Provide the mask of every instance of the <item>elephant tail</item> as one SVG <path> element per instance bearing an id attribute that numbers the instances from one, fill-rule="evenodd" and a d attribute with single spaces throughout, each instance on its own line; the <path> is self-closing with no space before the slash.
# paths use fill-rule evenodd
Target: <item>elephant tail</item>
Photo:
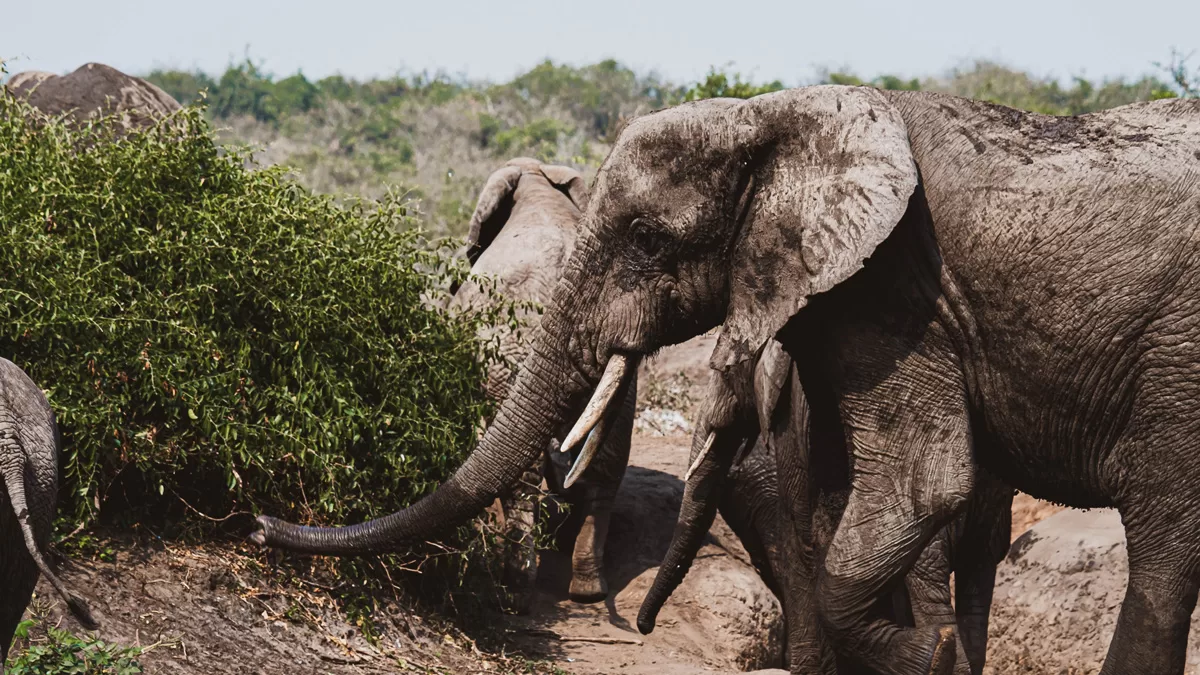
<path id="1" fill-rule="evenodd" d="M 51 570 L 38 545 L 29 513 L 25 484 L 27 455 L 16 438 L 9 438 L 6 442 L 17 446 L 8 448 L 9 455 L 21 458 L 18 466 L 9 466 L 2 471 L 6 488 L 25 541 L 26 547 L 41 574 L 48 580 L 67 605 L 70 611 L 84 628 L 91 630 L 98 628 L 98 624 L 92 616 L 87 604 L 80 598 L 70 593 L 66 587 Z"/>

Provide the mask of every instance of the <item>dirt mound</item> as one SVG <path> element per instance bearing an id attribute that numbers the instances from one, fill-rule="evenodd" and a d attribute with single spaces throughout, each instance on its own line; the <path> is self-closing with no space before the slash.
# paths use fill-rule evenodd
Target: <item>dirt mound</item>
<path id="1" fill-rule="evenodd" d="M 987 673 L 997 675 L 1013 673 L 1059 673 L 1070 675 L 1098 672 L 1105 657 L 1125 591 L 1127 570 L 1124 532 L 1119 515 L 1111 509 L 1084 511 L 1067 509 L 1039 523 L 1015 541 L 1006 560 L 1000 565 L 991 616 Z M 1200 616 L 1193 615 L 1186 674 L 1200 674 Z"/>
<path id="2" fill-rule="evenodd" d="M 128 541 L 115 545 L 116 560 L 72 564 L 61 576 L 72 590 L 86 599 L 100 624 L 97 636 L 108 642 L 152 648 L 139 659 L 149 675 L 339 675 L 410 672 L 403 664 L 418 666 L 417 672 L 443 672 L 426 669 L 431 664 L 467 672 L 506 672 L 506 658 L 479 652 L 471 641 L 443 622 L 424 619 L 382 598 L 387 615 L 376 617 L 382 637 L 374 646 L 334 608 L 332 602 L 316 587 L 311 594 L 270 584 L 252 569 L 256 559 L 239 555 L 233 546 L 171 547 Z M 79 632 L 78 626 L 63 616 L 61 604 L 45 580 L 38 582 L 37 597 L 52 599 L 50 622 Z"/>
<path id="3" fill-rule="evenodd" d="M 78 124 L 95 115 L 121 114 L 124 128 L 144 128 L 181 108 L 180 104 L 159 88 L 140 78 L 130 76 L 104 64 L 88 63 L 68 75 L 60 76 L 40 71 L 29 71 L 15 74 L 5 86 L 7 90 L 28 100 L 30 104 L 50 116 L 68 114 Z"/>

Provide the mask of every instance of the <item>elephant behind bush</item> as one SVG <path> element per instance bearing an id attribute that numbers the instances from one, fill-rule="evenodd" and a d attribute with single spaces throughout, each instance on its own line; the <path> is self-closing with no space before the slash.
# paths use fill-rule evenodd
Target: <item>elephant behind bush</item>
<path id="1" fill-rule="evenodd" d="M 7 91 L 24 98 L 41 112 L 51 116 L 66 115 L 73 124 L 81 125 L 98 115 L 119 115 L 121 128 L 144 128 L 180 109 L 180 104 L 159 88 L 143 79 L 131 76 L 109 66 L 98 63 L 87 63 L 69 74 L 60 76 L 41 71 L 25 71 L 13 75 L 4 87 Z"/>
<path id="2" fill-rule="evenodd" d="M 0 592 L 0 673 L 3 668 L 14 632 L 30 600 L 40 572 L 51 583 L 79 622 L 87 628 L 95 628 L 96 624 L 84 602 L 70 594 L 62 583 L 52 572 L 43 556 L 53 526 L 58 476 L 59 438 L 54 414 L 42 390 L 18 367 L 10 361 L 0 358 L 0 471 L 3 475 L 5 504 L 0 504 L 0 576 L 6 585 Z"/>
<path id="3" fill-rule="evenodd" d="M 574 248 L 580 215 L 587 205 L 587 189 L 582 175 L 568 167 L 544 164 L 530 158 L 514 158 L 492 174 L 480 193 L 467 238 L 466 254 L 475 277 L 456 290 L 450 309 L 477 306 L 489 302 L 493 290 L 521 304 L 517 314 L 526 331 L 534 331 L 541 317 L 533 304 L 546 305 Z M 579 512 L 581 524 L 574 546 L 569 596 L 576 601 L 592 602 L 604 599 L 608 592 L 603 565 L 604 549 L 613 503 L 628 461 L 637 383 L 629 383 L 625 409 L 604 442 L 599 444 L 593 468 L 580 483 L 567 486 L 567 472 L 556 444 L 565 437 L 565 428 L 549 446 L 540 461 L 529 467 L 510 495 L 502 500 L 506 544 L 505 577 L 513 610 L 525 612 L 531 602 L 537 563 L 534 538 L 538 493 L 541 481 Z M 486 384 L 490 398 L 503 401 L 527 352 L 527 335 L 506 325 L 483 329 L 481 339 L 497 340 L 503 359 L 493 362 Z"/>

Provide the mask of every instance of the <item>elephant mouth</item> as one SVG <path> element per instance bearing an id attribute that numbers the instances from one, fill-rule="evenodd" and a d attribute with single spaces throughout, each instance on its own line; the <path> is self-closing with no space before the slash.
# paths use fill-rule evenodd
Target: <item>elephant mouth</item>
<path id="1" fill-rule="evenodd" d="M 598 384 L 579 418 L 561 444 L 560 451 L 565 453 L 572 451 L 582 443 L 583 447 L 564 481 L 564 488 L 570 488 L 586 470 L 607 437 L 617 416 L 616 409 L 625 398 L 640 363 L 641 355 L 622 352 L 616 352 L 611 355 Z"/>

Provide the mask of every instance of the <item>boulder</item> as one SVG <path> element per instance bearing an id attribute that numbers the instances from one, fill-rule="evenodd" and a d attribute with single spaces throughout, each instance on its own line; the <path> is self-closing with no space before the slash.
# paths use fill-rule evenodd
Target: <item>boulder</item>
<path id="1" fill-rule="evenodd" d="M 999 569 L 990 622 L 988 658 L 985 673 L 996 675 L 1016 673 L 1049 673 L 1071 675 L 1099 672 L 1108 649 L 1125 591 L 1128 568 L 1123 525 L 1117 512 L 1108 508 L 1085 511 L 1066 509 L 1040 522 L 1015 541 Z M 1200 627 L 1194 614 L 1189 643 L 1187 674 L 1200 674 Z"/>
<path id="2" fill-rule="evenodd" d="M 104 64 L 88 63 L 69 74 L 61 76 L 41 71 L 28 71 L 14 74 L 5 86 L 6 90 L 25 99 L 38 110 L 50 116 L 67 115 L 75 124 L 82 124 L 94 116 L 118 114 L 125 129 L 145 128 L 181 108 L 180 104 L 158 87 L 140 78 L 130 76 Z"/>

